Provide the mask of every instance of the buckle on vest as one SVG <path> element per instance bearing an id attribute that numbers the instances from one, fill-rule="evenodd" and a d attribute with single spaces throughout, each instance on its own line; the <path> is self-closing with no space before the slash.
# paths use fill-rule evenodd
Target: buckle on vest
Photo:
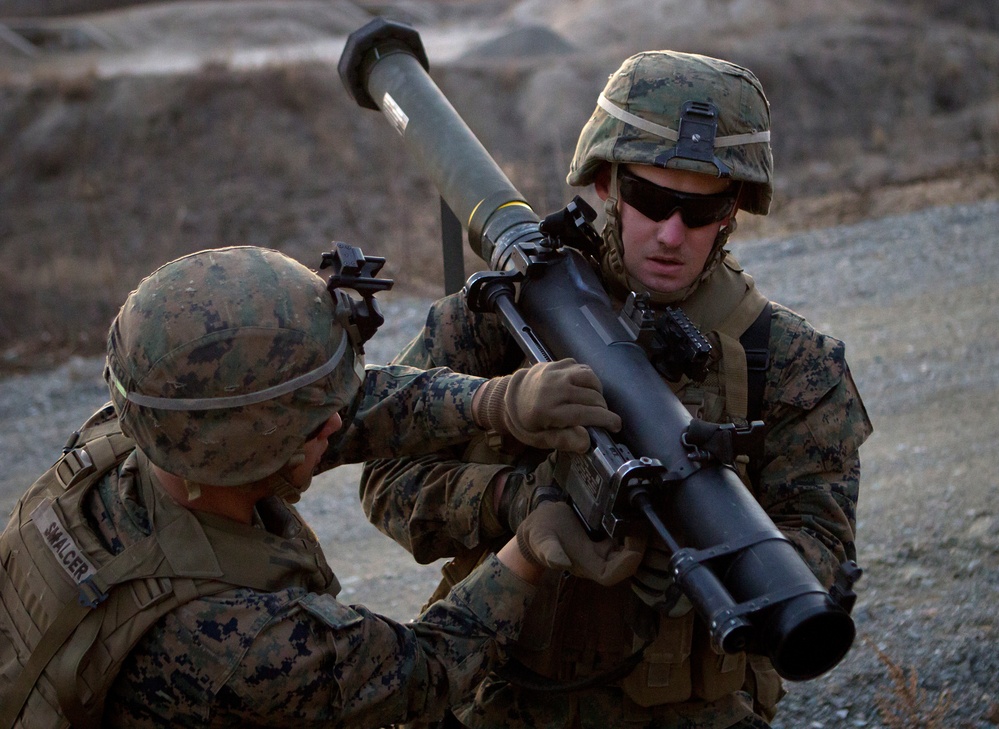
<path id="1" fill-rule="evenodd" d="M 768 370 L 770 365 L 769 356 L 770 354 L 769 349 L 749 349 L 744 349 L 747 360 L 747 370 L 751 371 L 764 372 Z"/>
<path id="2" fill-rule="evenodd" d="M 95 467 L 89 454 L 84 448 L 69 450 L 60 460 L 56 468 L 57 477 L 64 490 L 69 488 L 77 479 L 89 473 Z"/>
<path id="3" fill-rule="evenodd" d="M 733 464 L 737 455 L 751 456 L 762 448 L 765 424 L 761 421 L 753 421 L 746 427 L 738 427 L 732 423 L 720 424 L 693 419 L 681 437 L 681 442 L 689 450 L 688 459 L 697 462 L 709 462 L 713 460 L 725 464 Z"/>
<path id="4" fill-rule="evenodd" d="M 97 587 L 93 580 L 93 575 L 79 583 L 79 587 L 78 602 L 82 605 L 94 609 L 98 607 L 103 601 L 107 599 L 108 594 Z"/>

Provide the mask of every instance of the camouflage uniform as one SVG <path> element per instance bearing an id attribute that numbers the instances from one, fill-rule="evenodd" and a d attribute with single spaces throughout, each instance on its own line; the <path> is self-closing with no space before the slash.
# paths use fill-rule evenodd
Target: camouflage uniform
<path id="1" fill-rule="evenodd" d="M 415 622 L 403 625 L 358 606 L 349 606 L 335 599 L 340 586 L 324 561 L 309 587 L 294 584 L 267 592 L 241 587 L 193 600 L 168 613 L 148 631 L 126 659 L 107 697 L 103 726 L 113 727 L 196 726 L 377 726 L 413 718 L 438 716 L 482 677 L 488 662 L 496 657 L 495 639 L 502 643 L 515 639 L 532 589 L 492 557 L 446 598 L 427 609 Z M 143 538 L 149 532 L 148 506 L 141 496 L 151 492 L 134 484 L 150 479 L 143 459 L 132 457 L 95 487 L 85 504 L 103 542 L 117 552 Z M 259 554 L 264 540 L 310 538 L 294 531 L 295 521 L 276 518 L 291 508 L 276 499 L 262 505 L 252 528 L 230 522 L 226 526 L 245 554 Z"/>
<path id="2" fill-rule="evenodd" d="M 763 419 L 769 425 L 762 471 L 754 494 L 780 529 L 794 541 L 819 579 L 830 586 L 839 562 L 856 556 L 853 534 L 859 482 L 858 448 L 870 431 L 870 425 L 844 359 L 843 343 L 815 331 L 803 318 L 776 304 L 773 308 L 768 374 Z M 510 458 L 498 455 L 482 463 L 487 447 L 480 438 L 431 456 L 367 463 L 361 485 L 364 509 L 376 526 L 411 551 L 421 564 L 451 556 L 467 563 L 476 550 L 506 539 L 505 533 L 490 533 L 480 519 L 480 504 L 495 475 L 507 469 Z M 632 651 L 631 626 L 644 610 L 626 586 L 605 588 L 569 578 L 560 587 L 560 615 L 572 620 L 571 636 L 549 646 L 560 664 L 552 672 L 562 678 L 581 674 L 576 662 L 588 652 L 591 672 L 623 658 Z M 409 365 L 448 366 L 486 377 L 501 373 L 519 351 L 494 316 L 469 313 L 458 294 L 438 301 L 430 312 L 425 330 L 398 358 Z M 567 727 L 576 701 L 586 705 L 584 727 L 620 726 L 628 714 L 641 723 L 658 716 L 628 701 L 618 689 L 608 688 L 575 697 L 521 694 L 516 715 L 493 716 L 468 726 Z M 753 706 L 740 697 L 711 708 L 683 703 L 659 711 L 660 726 L 729 727 Z M 704 400 L 695 382 L 677 393 L 683 401 Z M 677 717 L 703 710 L 710 719 L 692 718 L 684 725 Z M 534 465 L 541 457 L 534 452 L 511 462 Z M 495 690 L 493 676 L 479 690 L 479 698 Z M 615 613 L 614 625 L 601 622 Z M 611 722 L 605 712 L 619 712 Z"/>
<path id="3" fill-rule="evenodd" d="M 471 398 L 484 381 L 441 370 L 426 372 L 396 366 L 361 369 L 360 356 L 337 321 L 342 301 L 326 292 L 325 281 L 279 253 L 252 247 L 202 251 L 166 265 L 139 284 L 112 325 L 105 373 L 114 405 L 103 408 L 76 435 L 79 441 L 21 497 L 0 539 L 0 722 L 18 727 L 115 726 L 376 726 L 395 721 L 438 716 L 480 679 L 502 644 L 515 639 L 533 589 L 493 557 L 418 621 L 405 626 L 335 599 L 340 588 L 312 532 L 285 499 L 272 495 L 256 503 L 252 526 L 179 505 L 153 481 L 152 463 L 188 482 L 241 488 L 241 484 L 276 484 L 315 427 L 341 409 L 352 421 L 324 462 L 327 467 L 374 456 L 394 456 L 448 446 L 482 430 L 472 423 Z"/>
<path id="4" fill-rule="evenodd" d="M 707 646 L 707 631 L 690 614 L 675 616 L 660 614 L 638 599 L 627 583 L 608 588 L 552 574 L 538 592 L 514 655 L 530 668 L 557 683 L 601 675 L 647 644 L 642 663 L 630 675 L 584 691 L 544 693 L 516 687 L 495 672 L 480 684 L 474 697 L 452 708 L 463 725 L 480 728 L 642 727 L 697 729 L 766 726 L 783 691 L 770 662 L 760 656 L 716 656 Z M 829 587 L 842 560 L 855 558 L 854 531 L 860 472 L 858 450 L 872 428 L 847 366 L 842 342 L 818 332 L 795 312 L 771 302 L 769 354 L 761 416 L 767 426 L 763 455 L 738 467 L 744 482 L 823 584 Z M 772 191 L 768 108 L 757 80 L 749 71 L 716 59 L 656 51 L 631 58 L 610 78 L 597 109 L 582 134 L 569 177 L 570 184 L 590 185 L 600 164 L 653 164 L 733 177 L 743 184 L 742 209 L 765 215 Z M 499 451 L 482 436 L 430 456 L 366 463 L 360 490 L 368 519 L 425 563 L 449 556 L 443 588 L 461 578 L 505 531 L 487 509 L 496 476 L 515 468 L 531 471 L 546 453 Z M 720 231 L 701 277 L 680 293 L 649 292 L 653 305 L 678 304 L 716 346 L 705 382 L 682 381 L 669 385 L 695 417 L 712 422 L 744 422 L 746 415 L 745 353 L 737 339 L 766 302 L 725 246 L 733 225 Z M 424 329 L 394 361 L 420 367 L 442 366 L 485 377 L 506 373 L 521 364 L 522 355 L 495 315 L 470 313 L 458 295 L 434 303 Z M 693 159 L 669 158 L 662 136 L 676 140 L 677 119 L 668 117 L 700 88 L 709 88 L 720 109 L 716 149 Z M 644 289 L 624 271 L 613 174 L 600 262 L 606 288 L 619 306 L 628 291 Z M 728 332 L 725 326 L 745 304 L 761 302 L 745 325 Z M 701 679 L 692 656 L 703 657 Z"/>

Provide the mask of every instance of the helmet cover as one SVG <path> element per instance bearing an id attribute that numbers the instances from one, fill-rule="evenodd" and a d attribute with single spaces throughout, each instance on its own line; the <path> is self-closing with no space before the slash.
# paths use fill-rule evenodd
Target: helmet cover
<path id="1" fill-rule="evenodd" d="M 282 253 L 264 248 L 244 246 L 199 251 L 169 262 L 147 276 L 127 298 L 109 331 L 105 377 L 123 430 L 156 466 L 196 483 L 229 486 L 251 483 L 276 473 L 324 422 L 353 399 L 361 380 L 355 368 L 364 366 L 338 316 L 338 306 L 321 277 Z"/>
<path id="2" fill-rule="evenodd" d="M 767 214 L 773 194 L 773 160 L 769 141 L 770 123 L 769 105 L 759 81 L 751 71 L 735 64 L 708 56 L 670 51 L 648 51 L 629 57 L 609 79 L 590 118 L 581 132 L 567 178 L 568 184 L 576 186 L 590 185 L 604 162 L 643 164 L 690 170 L 729 178 L 743 182 L 739 208 L 755 214 Z M 682 152 L 684 139 L 680 120 L 691 117 L 690 105 L 697 109 L 713 107 L 717 120 L 712 159 L 710 154 L 706 157 L 685 157 Z"/>

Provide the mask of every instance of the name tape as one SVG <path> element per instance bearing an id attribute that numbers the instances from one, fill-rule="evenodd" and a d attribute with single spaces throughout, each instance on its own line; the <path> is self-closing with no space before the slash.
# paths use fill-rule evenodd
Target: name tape
<path id="1" fill-rule="evenodd" d="M 65 526 L 54 510 L 51 502 L 45 501 L 35 508 L 31 515 L 31 521 L 39 532 L 45 544 L 52 553 L 59 564 L 73 581 L 78 585 L 94 575 L 97 570 L 87 557 L 85 552 L 75 540 L 72 534 Z"/>

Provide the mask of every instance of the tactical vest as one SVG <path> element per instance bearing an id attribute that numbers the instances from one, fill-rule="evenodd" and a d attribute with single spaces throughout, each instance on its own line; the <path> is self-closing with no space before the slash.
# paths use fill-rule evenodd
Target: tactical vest
<path id="1" fill-rule="evenodd" d="M 100 727 L 105 698 L 125 658 L 144 634 L 163 615 L 193 599 L 243 586 L 268 592 L 292 586 L 335 595 L 340 589 L 313 533 L 296 512 L 278 499 L 265 500 L 269 522 L 279 524 L 280 538 L 265 530 L 234 529 L 230 520 L 184 509 L 153 484 L 146 459 L 120 430 L 109 404 L 84 425 L 72 447 L 20 498 L 0 541 L 0 728 Z M 132 479 L 150 518 L 151 534 L 113 554 L 88 523 L 84 500 L 88 492 L 105 477 Z"/>
<path id="2" fill-rule="evenodd" d="M 749 684 L 766 714 L 772 711 L 781 692 L 780 679 L 765 658 L 717 654 L 710 648 L 707 631 L 692 611 L 676 619 L 657 615 L 634 598 L 627 581 L 610 588 L 548 572 L 534 599 L 514 654 L 529 673 L 551 679 L 549 690 L 557 690 L 559 684 L 576 687 L 605 675 L 608 682 L 616 682 L 638 709 L 693 699 L 716 700 Z M 706 335 L 721 358 L 702 383 L 683 379 L 671 387 L 693 416 L 709 422 L 733 422 L 740 425 L 760 417 L 768 358 L 770 304 L 731 255 L 726 258 L 713 275 L 680 305 L 690 320 Z M 461 556 L 444 566 L 445 579 L 434 594 L 435 599 L 471 570 L 480 555 L 476 553 Z M 465 454 L 468 459 L 489 462 L 481 443 L 473 443 Z M 747 457 L 740 457 L 735 466 L 748 487 L 752 476 Z M 614 669 L 624 662 L 625 668 L 635 667 L 622 679 Z M 751 329 L 753 344 L 743 346 Z M 640 652 L 638 664 L 626 662 Z"/>

